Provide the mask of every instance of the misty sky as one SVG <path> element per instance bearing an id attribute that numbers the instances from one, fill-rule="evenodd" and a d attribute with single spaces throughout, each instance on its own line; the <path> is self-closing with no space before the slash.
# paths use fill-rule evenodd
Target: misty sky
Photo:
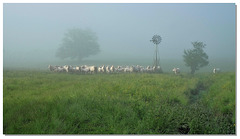
<path id="1" fill-rule="evenodd" d="M 65 32 L 69 29 L 73 28 L 90 29 L 97 34 L 101 52 L 95 56 L 89 57 L 89 59 L 109 59 L 114 58 L 121 59 L 131 58 L 135 59 L 142 58 L 153 58 L 154 46 L 150 41 L 153 35 L 158 34 L 163 38 L 160 44 L 159 52 L 162 59 L 182 59 L 184 49 L 192 48 L 191 42 L 196 41 L 202 41 L 207 45 L 205 51 L 209 56 L 209 60 L 221 58 L 233 60 L 235 62 L 236 37 L 235 12 L 235 4 L 152 4 L 60 4 L 11 4 L 5 3 L 3 7 L 3 56 L 4 64 L 10 63 L 14 61 L 22 62 L 35 61 L 51 61 L 56 60 L 55 53 L 60 44 Z"/>

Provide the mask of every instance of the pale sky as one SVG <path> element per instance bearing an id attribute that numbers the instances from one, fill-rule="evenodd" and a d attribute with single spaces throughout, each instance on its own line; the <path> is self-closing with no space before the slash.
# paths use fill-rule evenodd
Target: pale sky
<path id="1" fill-rule="evenodd" d="M 229 59 L 235 62 L 236 38 L 236 14 L 235 3 L 215 4 L 163 4 L 159 3 L 155 4 L 139 4 L 135 3 L 131 4 L 50 4 L 24 4 L 26 3 L 15 4 L 3 3 L 3 59 L 5 64 L 9 61 L 16 61 L 20 62 L 33 61 L 49 61 L 56 60 L 55 55 L 56 50 L 58 49 L 65 32 L 69 29 L 73 28 L 90 29 L 96 33 L 101 51 L 98 55 L 90 57 L 88 59 L 106 59 L 114 57 L 119 59 L 124 58 L 132 58 L 137 59 L 152 58 L 154 50 L 154 45 L 150 41 L 153 35 L 158 34 L 163 38 L 160 44 L 159 52 L 161 59 L 182 59 L 184 49 L 192 48 L 191 42 L 196 41 L 202 41 L 207 45 L 205 50 L 209 57 L 209 60 L 214 59 Z"/>

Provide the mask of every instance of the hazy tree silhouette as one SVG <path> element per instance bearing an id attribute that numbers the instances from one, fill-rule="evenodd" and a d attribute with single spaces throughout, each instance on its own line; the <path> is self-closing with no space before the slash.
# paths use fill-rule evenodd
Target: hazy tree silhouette
<path id="1" fill-rule="evenodd" d="M 202 43 L 204 42 L 200 42 L 194 41 L 196 42 L 192 42 L 193 47 L 194 47 L 193 49 L 185 50 L 184 49 L 184 54 L 183 56 L 186 67 L 187 66 L 191 68 L 191 74 L 194 74 L 196 70 L 199 70 L 199 68 L 203 67 L 208 65 L 209 61 L 208 63 L 208 56 L 203 50 L 204 47 L 205 49 L 206 44 Z"/>
<path id="2" fill-rule="evenodd" d="M 82 59 L 91 55 L 96 55 L 99 51 L 100 53 L 100 47 L 97 41 L 97 37 L 95 33 L 88 29 L 85 30 L 77 28 L 72 28 L 74 29 L 70 29 L 65 33 L 59 48 L 56 53 L 56 57 L 58 57 L 62 59 L 66 59 L 66 58 L 82 60 Z"/>

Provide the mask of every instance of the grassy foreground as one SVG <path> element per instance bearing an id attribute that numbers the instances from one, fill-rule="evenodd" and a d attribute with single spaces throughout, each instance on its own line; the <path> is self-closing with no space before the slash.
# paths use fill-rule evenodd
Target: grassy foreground
<path id="1" fill-rule="evenodd" d="M 188 134 L 235 134 L 235 73 L 223 73 L 214 75 L 209 73 L 203 73 L 193 76 L 185 75 L 177 76 L 170 74 L 109 74 L 83 75 L 60 73 L 55 73 L 40 71 L 18 71 L 4 70 L 3 75 L 3 133 L 6 134 Z"/>

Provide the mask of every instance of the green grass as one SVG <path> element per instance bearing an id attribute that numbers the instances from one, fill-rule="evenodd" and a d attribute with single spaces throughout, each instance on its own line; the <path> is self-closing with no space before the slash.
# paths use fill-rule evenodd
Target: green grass
<path id="1" fill-rule="evenodd" d="M 4 134 L 182 134 L 181 129 L 187 130 L 186 125 L 189 129 L 188 134 L 235 134 L 235 73 L 223 73 L 215 75 L 203 73 L 192 76 L 184 74 L 180 76 L 176 76 L 172 74 L 107 74 L 83 75 L 60 73 L 55 73 L 40 71 L 30 71 L 4 70 L 3 75 L 3 130 Z"/>

